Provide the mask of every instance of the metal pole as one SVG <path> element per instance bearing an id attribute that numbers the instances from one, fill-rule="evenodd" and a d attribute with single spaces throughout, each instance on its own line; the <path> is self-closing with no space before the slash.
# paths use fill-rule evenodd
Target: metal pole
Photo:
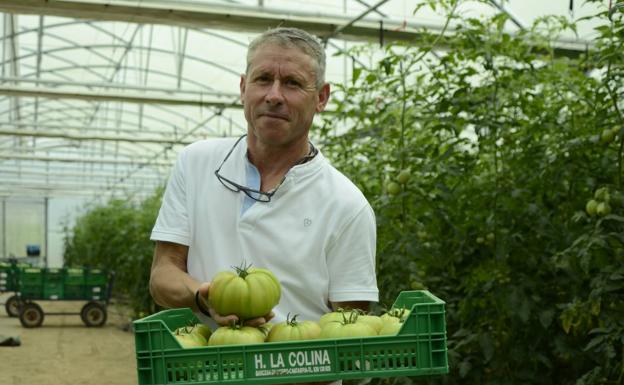
<path id="1" fill-rule="evenodd" d="M 48 221 L 49 217 L 49 198 L 46 196 L 44 199 L 44 255 L 44 267 L 48 267 L 48 242 L 49 238 L 48 234 L 49 230 L 49 225 Z"/>

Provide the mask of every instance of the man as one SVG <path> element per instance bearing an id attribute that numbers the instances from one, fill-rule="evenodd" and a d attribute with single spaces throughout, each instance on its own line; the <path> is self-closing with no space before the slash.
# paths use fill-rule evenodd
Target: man
<path id="1" fill-rule="evenodd" d="M 244 264 L 270 269 L 282 285 L 282 296 L 273 313 L 246 323 L 262 324 L 275 315 L 275 322 L 282 322 L 288 313 L 299 314 L 299 319 L 318 320 L 321 315 L 338 307 L 367 308 L 370 301 L 379 301 L 375 273 L 375 221 L 372 209 L 360 191 L 344 176 L 333 168 L 308 138 L 314 115 L 324 110 L 330 94 L 330 86 L 324 81 L 325 57 L 323 48 L 314 37 L 299 29 L 277 28 L 266 32 L 252 42 L 248 50 L 246 73 L 240 78 L 240 93 L 248 128 L 247 135 L 236 139 L 211 139 L 191 144 L 180 153 L 163 198 L 163 204 L 151 236 L 156 243 L 149 288 L 155 301 L 165 307 L 189 307 L 211 318 L 200 316 L 207 323 L 227 324 L 237 316 L 216 313 L 204 299 L 210 296 L 210 280 L 219 272 Z"/>

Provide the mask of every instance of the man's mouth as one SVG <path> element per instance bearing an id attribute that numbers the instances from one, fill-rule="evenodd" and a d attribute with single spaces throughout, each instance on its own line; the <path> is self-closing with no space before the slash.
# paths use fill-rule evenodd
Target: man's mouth
<path id="1" fill-rule="evenodd" d="M 277 119 L 288 120 L 288 116 L 284 114 L 283 114 L 267 112 L 266 113 L 262 113 L 261 116 L 270 118 Z"/>

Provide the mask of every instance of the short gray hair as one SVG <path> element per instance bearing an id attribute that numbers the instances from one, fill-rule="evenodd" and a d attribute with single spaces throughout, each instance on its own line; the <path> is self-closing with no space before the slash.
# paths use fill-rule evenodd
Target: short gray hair
<path id="1" fill-rule="evenodd" d="M 299 49 L 314 60 L 317 64 L 316 73 L 316 83 L 317 89 L 321 88 L 325 81 L 326 55 L 323 47 L 317 38 L 305 31 L 297 28 L 283 27 L 279 27 L 266 31 L 252 41 L 248 48 L 246 73 L 249 69 L 250 63 L 253 55 L 259 47 L 265 44 L 275 44 L 286 48 L 290 48 L 294 47 Z"/>

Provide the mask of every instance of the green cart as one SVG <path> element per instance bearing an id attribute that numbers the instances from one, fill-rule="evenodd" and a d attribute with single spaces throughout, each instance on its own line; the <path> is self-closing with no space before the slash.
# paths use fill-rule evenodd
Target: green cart
<path id="1" fill-rule="evenodd" d="M 36 300 L 51 301 L 87 301 L 79 313 L 60 312 L 46 313 L 50 315 L 79 315 L 86 326 L 103 326 L 107 319 L 107 307 L 110 300 L 114 279 L 114 272 L 100 269 L 80 268 L 37 268 L 31 267 L 20 269 L 19 274 L 17 294 L 13 300 L 16 304 L 10 304 L 7 300 L 7 310 L 17 308 L 20 321 L 23 327 L 32 328 L 41 326 L 45 315 L 40 305 L 35 302 Z"/>

